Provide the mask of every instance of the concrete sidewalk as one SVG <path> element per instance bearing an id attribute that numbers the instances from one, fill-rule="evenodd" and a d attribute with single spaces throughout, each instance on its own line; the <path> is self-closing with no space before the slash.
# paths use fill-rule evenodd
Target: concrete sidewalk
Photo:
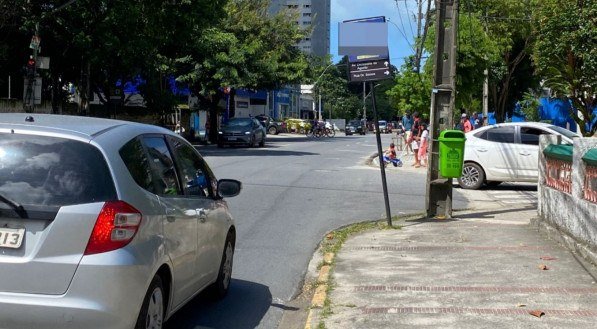
<path id="1" fill-rule="evenodd" d="M 505 209 L 496 208 L 455 213 L 454 220 L 437 220 L 415 219 L 394 223 L 402 226 L 401 230 L 375 230 L 362 233 L 348 239 L 335 258 L 335 267 L 332 274 L 329 308 L 315 310 L 308 326 L 320 329 L 322 322 L 327 329 L 340 328 L 549 328 L 597 328 L 597 269 L 553 241 L 541 235 L 529 222 L 536 214 L 535 208 Z M 532 315 L 531 311 L 538 311 L 539 317 Z"/>

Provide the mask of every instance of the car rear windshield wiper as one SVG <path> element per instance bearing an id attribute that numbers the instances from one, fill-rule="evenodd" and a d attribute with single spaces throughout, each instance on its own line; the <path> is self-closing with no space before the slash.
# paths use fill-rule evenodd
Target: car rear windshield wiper
<path id="1" fill-rule="evenodd" d="M 16 202 L 0 194 L 0 201 L 1 201 L 10 206 L 11 206 L 14 211 L 22 218 L 28 218 L 27 213 L 23 206 Z"/>

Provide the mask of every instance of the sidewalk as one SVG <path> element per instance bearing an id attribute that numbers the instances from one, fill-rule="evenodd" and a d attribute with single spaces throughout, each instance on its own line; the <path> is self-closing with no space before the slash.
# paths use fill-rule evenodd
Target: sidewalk
<path id="1" fill-rule="evenodd" d="M 437 220 L 415 219 L 394 223 L 403 227 L 399 230 L 372 230 L 349 238 L 335 257 L 335 267 L 332 273 L 328 308 L 313 310 L 309 327 L 330 329 L 337 328 L 525 328 L 595 328 L 597 321 L 597 268 L 587 264 L 561 246 L 541 235 L 528 222 L 537 214 L 534 208 L 506 209 L 493 208 L 455 213 L 454 220 Z M 537 310 L 539 317 L 529 314 Z"/>

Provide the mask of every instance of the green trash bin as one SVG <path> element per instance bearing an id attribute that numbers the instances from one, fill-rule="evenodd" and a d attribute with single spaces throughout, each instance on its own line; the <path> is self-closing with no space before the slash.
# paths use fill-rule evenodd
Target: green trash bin
<path id="1" fill-rule="evenodd" d="M 457 178 L 461 176 L 462 172 L 464 153 L 465 140 L 466 140 L 464 133 L 459 130 L 445 130 L 440 133 L 439 142 L 439 157 L 440 159 L 439 164 L 441 177 L 450 178 Z"/>

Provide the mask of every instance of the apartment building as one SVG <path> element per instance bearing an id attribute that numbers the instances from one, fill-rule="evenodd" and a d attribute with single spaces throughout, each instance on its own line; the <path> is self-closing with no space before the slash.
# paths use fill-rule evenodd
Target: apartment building
<path id="1" fill-rule="evenodd" d="M 307 53 L 319 56 L 327 56 L 330 52 L 330 15 L 331 5 L 330 0 L 271 0 L 269 11 L 272 14 L 285 9 L 296 10 L 298 13 L 298 20 L 295 22 L 302 27 L 307 28 L 313 28 L 312 34 L 301 41 L 297 46 L 302 50 Z"/>

